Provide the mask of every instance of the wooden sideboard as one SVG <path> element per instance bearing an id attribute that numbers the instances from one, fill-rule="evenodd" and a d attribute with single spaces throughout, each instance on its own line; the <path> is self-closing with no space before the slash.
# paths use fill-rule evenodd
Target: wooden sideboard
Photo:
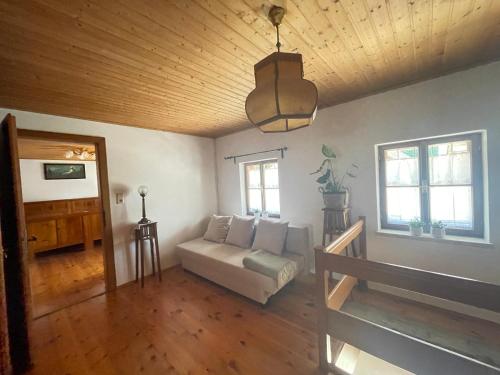
<path id="1" fill-rule="evenodd" d="M 93 241 L 102 239 L 102 211 L 100 198 L 91 198 L 73 199 L 35 202 L 24 203 L 28 240 L 28 247 L 30 254 L 34 254 L 45 251 L 80 244 L 84 244 L 86 248 L 93 246 Z"/>

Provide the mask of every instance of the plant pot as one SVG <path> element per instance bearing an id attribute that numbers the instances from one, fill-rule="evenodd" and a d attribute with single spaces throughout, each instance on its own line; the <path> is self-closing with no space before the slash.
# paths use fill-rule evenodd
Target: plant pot
<path id="1" fill-rule="evenodd" d="M 422 236 L 423 230 L 423 228 L 421 227 L 414 227 L 410 226 L 410 234 L 413 236 Z"/>
<path id="2" fill-rule="evenodd" d="M 328 193 L 323 193 L 323 197 L 324 203 L 326 208 L 335 209 L 342 209 L 348 207 L 349 203 L 349 195 L 347 191 L 346 192 Z"/>
<path id="3" fill-rule="evenodd" d="M 432 228 L 431 231 L 433 237 L 436 238 L 440 239 L 444 237 L 446 233 L 445 230 L 445 228 Z"/>

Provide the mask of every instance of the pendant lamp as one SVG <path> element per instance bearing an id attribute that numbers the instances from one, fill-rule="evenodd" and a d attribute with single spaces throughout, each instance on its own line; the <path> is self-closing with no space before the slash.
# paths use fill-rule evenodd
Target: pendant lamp
<path id="1" fill-rule="evenodd" d="M 266 57 L 254 66 L 256 88 L 248 95 L 245 106 L 248 119 L 264 133 L 286 132 L 312 125 L 317 109 L 318 94 L 316 86 L 310 81 L 303 79 L 303 68 L 302 55 L 295 53 L 284 53 L 280 51 L 281 44 L 279 38 L 279 26 L 286 11 L 282 7 L 274 6 L 269 10 L 269 18 L 276 29 L 277 39 L 277 51 Z"/>

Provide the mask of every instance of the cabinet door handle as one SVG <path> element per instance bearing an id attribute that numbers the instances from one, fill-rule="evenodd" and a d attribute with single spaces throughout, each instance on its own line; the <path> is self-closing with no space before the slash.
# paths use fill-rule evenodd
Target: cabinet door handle
<path id="1" fill-rule="evenodd" d="M 38 240 L 39 239 L 35 236 L 31 236 L 27 241 L 29 242 L 33 242 Z"/>

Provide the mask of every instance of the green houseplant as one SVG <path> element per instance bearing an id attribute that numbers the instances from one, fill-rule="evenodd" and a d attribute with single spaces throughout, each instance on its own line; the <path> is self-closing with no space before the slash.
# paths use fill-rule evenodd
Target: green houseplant
<path id="1" fill-rule="evenodd" d="M 355 171 L 357 171 L 358 166 L 354 164 L 351 164 L 351 169 L 349 169 L 341 176 L 337 175 L 334 168 L 334 160 L 336 159 L 336 155 L 330 147 L 324 144 L 323 143 L 321 151 L 325 158 L 318 169 L 310 174 L 320 174 L 322 175 L 315 180 L 321 185 L 318 189 L 323 196 L 324 203 L 326 208 L 341 209 L 349 206 L 349 191 L 344 182 L 347 177 L 352 178 L 356 177 Z"/>
<path id="2" fill-rule="evenodd" d="M 409 223 L 410 234 L 414 236 L 421 236 L 423 232 L 424 223 L 419 219 L 421 218 L 413 218 Z"/>
<path id="3" fill-rule="evenodd" d="M 442 238 L 444 237 L 446 233 L 445 232 L 446 225 L 441 221 L 436 221 L 432 223 L 431 228 L 431 232 L 433 237 L 436 238 Z"/>

